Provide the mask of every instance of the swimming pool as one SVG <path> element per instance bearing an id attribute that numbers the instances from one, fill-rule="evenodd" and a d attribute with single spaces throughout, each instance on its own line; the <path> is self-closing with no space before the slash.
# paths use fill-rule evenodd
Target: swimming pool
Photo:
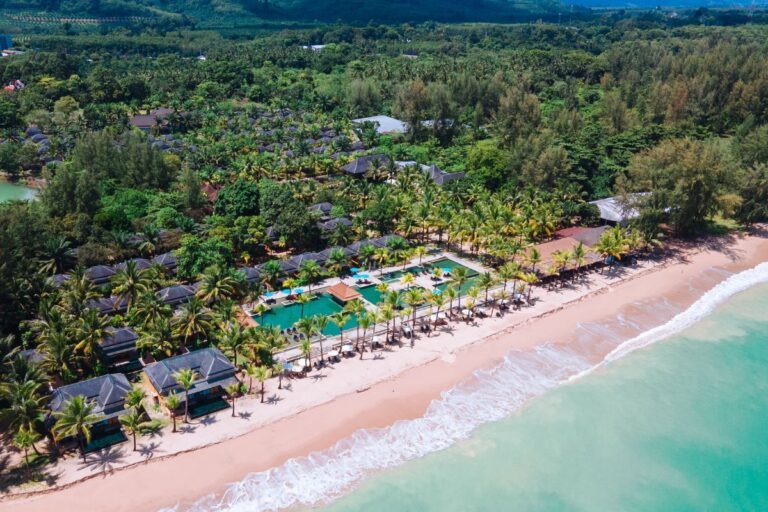
<path id="1" fill-rule="evenodd" d="M 374 305 L 378 305 L 382 300 L 383 293 L 377 289 L 377 285 L 367 285 L 369 286 L 356 287 L 357 291 L 362 295 L 364 299 Z"/>
<path id="2" fill-rule="evenodd" d="M 478 272 L 449 258 L 444 258 L 431 262 L 427 265 L 430 270 L 436 268 L 445 269 L 449 269 L 452 271 L 457 268 L 463 268 L 467 270 L 467 275 L 471 277 L 479 274 Z"/>
<path id="3" fill-rule="evenodd" d="M 274 306 L 262 316 L 256 315 L 253 316 L 254 320 L 262 325 L 269 326 L 278 326 L 281 330 L 294 326 L 302 317 L 302 305 L 298 303 Z M 313 296 L 313 300 L 304 305 L 303 310 L 303 317 L 318 316 L 330 316 L 344 309 L 332 296 L 326 293 L 321 293 Z M 338 326 L 330 320 L 323 332 L 326 336 L 334 336 L 339 334 L 340 330 Z M 351 316 L 344 326 L 345 330 L 353 328 L 357 325 L 357 321 L 355 317 Z"/>
<path id="4" fill-rule="evenodd" d="M 398 281 L 406 274 L 410 274 L 417 275 L 425 271 L 425 268 L 421 266 L 414 266 L 402 270 L 398 270 L 392 271 L 384 274 L 379 278 L 384 282 L 390 283 Z"/>

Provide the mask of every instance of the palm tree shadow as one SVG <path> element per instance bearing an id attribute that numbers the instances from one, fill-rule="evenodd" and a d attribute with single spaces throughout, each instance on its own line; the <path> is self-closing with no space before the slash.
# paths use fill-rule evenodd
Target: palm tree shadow
<path id="1" fill-rule="evenodd" d="M 86 456 L 86 461 L 81 465 L 81 469 L 87 469 L 103 473 L 109 473 L 113 471 L 115 466 L 121 464 L 124 460 L 125 454 L 123 449 L 111 446 L 104 449 L 91 453 Z"/>
<path id="2" fill-rule="evenodd" d="M 192 424 L 185 424 L 178 428 L 178 432 L 183 433 L 193 433 L 197 430 L 197 426 Z"/>
<path id="3" fill-rule="evenodd" d="M 238 417 L 242 419 L 247 420 L 251 418 L 253 413 L 251 412 L 239 412 L 237 415 Z"/>
<path id="4" fill-rule="evenodd" d="M 162 452 L 162 450 L 159 450 L 160 444 L 154 441 L 147 444 L 141 445 L 138 447 L 137 451 L 148 460 L 154 457 L 156 452 Z"/>
<path id="5" fill-rule="evenodd" d="M 327 375 L 323 373 L 319 373 L 312 376 L 313 381 L 318 382 L 328 377 Z"/>
<path id="6" fill-rule="evenodd" d="M 267 398 L 265 403 L 272 405 L 275 405 L 284 399 L 276 394 L 273 394 L 273 395 Z"/>
<path id="7" fill-rule="evenodd" d="M 218 420 L 216 416 L 212 414 L 209 414 L 200 419 L 199 423 L 205 426 L 209 426 L 213 424 L 218 422 Z"/>

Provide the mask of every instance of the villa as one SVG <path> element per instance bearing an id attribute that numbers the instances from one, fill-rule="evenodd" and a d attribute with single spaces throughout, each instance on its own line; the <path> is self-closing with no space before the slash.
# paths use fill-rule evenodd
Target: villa
<path id="1" fill-rule="evenodd" d="M 356 176 L 361 176 L 378 167 L 383 167 L 389 164 L 390 158 L 383 154 L 374 154 L 372 155 L 367 155 L 359 157 L 347 164 L 341 167 L 342 170 L 347 173 Z"/>
<path id="2" fill-rule="evenodd" d="M 192 388 L 188 391 L 189 397 L 190 416 L 197 417 L 227 407 L 227 403 L 222 398 L 226 387 L 238 381 L 236 374 L 237 370 L 227 357 L 217 348 L 206 348 L 172 357 L 147 365 L 144 369 L 145 374 L 157 394 L 162 397 L 166 397 L 172 393 L 177 393 L 184 401 L 184 391 L 175 378 L 176 373 L 184 369 L 191 369 L 195 372 L 196 378 Z"/>
<path id="3" fill-rule="evenodd" d="M 63 410 L 68 400 L 76 396 L 83 396 L 94 405 L 93 413 L 100 418 L 91 424 L 91 441 L 86 448 L 86 451 L 96 450 L 115 443 L 124 441 L 126 438 L 122 432 L 119 417 L 126 412 L 125 405 L 126 394 L 131 390 L 131 386 L 124 374 L 108 374 L 60 387 L 54 391 L 48 407 L 50 412 L 46 422 L 49 428 L 55 423 L 55 414 Z M 66 439 L 65 442 L 73 442 L 75 439 Z"/>
<path id="4" fill-rule="evenodd" d="M 120 368 L 123 371 L 135 370 L 139 368 L 138 353 L 136 347 L 136 343 L 139 337 L 137 333 L 132 329 L 127 327 L 118 328 L 112 327 L 108 327 L 106 336 L 98 343 L 98 351 L 101 358 L 108 367 L 114 369 Z"/>
<path id="5" fill-rule="evenodd" d="M 378 115 L 369 117 L 355 119 L 351 120 L 353 124 L 360 125 L 366 123 L 374 123 L 376 126 L 377 133 L 381 135 L 396 134 L 403 134 L 408 131 L 408 127 L 407 123 L 392 117 L 384 115 Z"/>

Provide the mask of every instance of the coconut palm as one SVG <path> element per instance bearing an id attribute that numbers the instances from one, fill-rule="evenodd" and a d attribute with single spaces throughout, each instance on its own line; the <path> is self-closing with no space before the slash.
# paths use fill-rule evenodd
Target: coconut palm
<path id="1" fill-rule="evenodd" d="M 174 329 L 176 333 L 183 342 L 183 346 L 186 347 L 190 340 L 194 340 L 205 336 L 213 330 L 214 326 L 214 317 L 210 310 L 206 308 L 198 298 L 194 298 L 181 307 L 177 316 L 174 316 L 173 321 Z"/>
<path id="2" fill-rule="evenodd" d="M 422 246 L 419 246 L 413 249 L 413 256 L 418 258 L 418 264 L 421 265 L 422 263 L 423 257 L 427 255 L 428 251 L 426 247 Z"/>
<path id="3" fill-rule="evenodd" d="M 263 318 L 264 314 L 268 312 L 271 308 L 263 302 L 260 302 L 253 308 L 252 313 L 259 316 L 259 322 L 262 326 L 264 323 Z"/>
<path id="4" fill-rule="evenodd" d="M 133 451 L 137 451 L 137 436 L 139 435 L 144 424 L 142 416 L 136 409 L 132 409 L 131 411 L 121 416 L 119 421 L 125 430 L 132 436 L 133 442 Z"/>
<path id="5" fill-rule="evenodd" d="M 328 316 L 319 315 L 314 317 L 316 331 L 319 336 L 319 340 L 318 342 L 320 350 L 320 360 L 321 364 L 324 363 L 323 343 L 326 338 L 324 332 L 328 325 L 330 321 Z"/>
<path id="6" fill-rule="evenodd" d="M 526 285 L 527 289 L 527 296 L 526 300 L 530 305 L 531 301 L 531 295 L 533 286 L 538 282 L 538 276 L 533 272 L 522 273 L 521 278 Z"/>
<path id="7" fill-rule="evenodd" d="M 205 303 L 217 302 L 227 299 L 231 299 L 239 297 L 242 291 L 242 281 L 241 274 L 235 272 L 230 269 L 224 268 L 217 265 L 213 265 L 209 267 L 199 276 L 200 284 L 195 293 L 196 297 Z"/>
<path id="8" fill-rule="evenodd" d="M 135 261 L 128 261 L 123 268 L 119 269 L 110 279 L 113 294 L 126 303 L 129 308 L 136 303 L 140 296 L 141 296 L 149 291 L 149 281 L 146 272 L 138 267 Z"/>
<path id="9" fill-rule="evenodd" d="M 451 273 L 451 282 L 456 288 L 458 292 L 458 308 L 461 309 L 461 290 L 463 285 L 468 281 L 469 277 L 468 271 L 464 266 L 454 268 Z"/>
<path id="10" fill-rule="evenodd" d="M 302 371 L 306 371 L 306 369 L 311 367 L 311 341 L 308 339 L 302 339 L 299 343 L 298 347 L 300 352 L 304 358 L 305 364 Z"/>
<path id="11" fill-rule="evenodd" d="M 535 247 L 531 247 L 528 252 L 526 259 L 527 263 L 531 266 L 531 272 L 536 272 L 536 265 L 541 262 L 541 255 L 539 251 Z"/>
<path id="12" fill-rule="evenodd" d="M 41 346 L 41 350 L 43 357 L 40 367 L 50 375 L 58 378 L 67 383 L 76 380 L 74 345 L 71 343 L 70 334 L 64 331 L 54 331 L 47 334 Z"/>
<path id="13" fill-rule="evenodd" d="M 416 309 L 418 305 L 423 303 L 425 299 L 422 288 L 413 287 L 406 290 L 403 295 L 403 302 L 408 305 L 412 312 L 411 327 L 414 334 L 415 337 L 415 331 Z"/>
<path id="14" fill-rule="evenodd" d="M 323 268 L 314 260 L 307 260 L 302 263 L 300 270 L 300 276 L 308 284 L 308 292 L 311 293 L 312 285 L 319 282 L 324 274 Z"/>
<path id="15" fill-rule="evenodd" d="M 483 272 L 478 278 L 475 284 L 479 289 L 483 289 L 485 293 L 485 302 L 488 303 L 488 298 L 489 290 L 492 286 L 496 284 L 496 279 L 494 275 L 489 272 Z"/>
<path id="16" fill-rule="evenodd" d="M 339 327 L 340 345 L 344 345 L 343 344 L 344 327 L 348 321 L 350 317 L 350 312 L 342 310 L 333 314 L 329 317 L 330 321 Z"/>
<path id="17" fill-rule="evenodd" d="M 126 393 L 125 400 L 125 407 L 138 411 L 142 406 L 143 402 L 146 397 L 146 392 L 143 388 L 134 385 L 130 391 Z"/>
<path id="18" fill-rule="evenodd" d="M 449 302 L 449 308 L 448 312 L 452 317 L 453 307 L 453 301 L 459 297 L 459 292 L 455 285 L 450 285 L 443 290 L 443 295 L 447 297 Z"/>
<path id="19" fill-rule="evenodd" d="M 569 251 L 561 250 L 552 252 L 552 260 L 554 265 L 557 269 L 559 275 L 563 276 L 566 269 L 568 265 L 571 260 L 571 255 Z M 563 279 L 564 282 L 564 276 Z"/>
<path id="20" fill-rule="evenodd" d="M 515 280 L 519 272 L 520 268 L 518 264 L 512 262 L 508 262 L 501 266 L 498 270 L 498 277 L 502 280 L 503 284 L 503 288 L 506 289 L 507 285 L 510 280 Z"/>
<path id="21" fill-rule="evenodd" d="M 395 316 L 395 311 L 393 307 L 389 304 L 385 304 L 379 307 L 379 317 L 380 321 L 386 323 L 386 329 L 385 338 L 388 342 L 390 339 L 390 323 L 394 320 Z"/>
<path id="22" fill-rule="evenodd" d="M 62 409 L 54 413 L 56 420 L 52 428 L 55 440 L 58 441 L 63 438 L 72 436 L 76 437 L 84 463 L 86 459 L 85 448 L 87 443 L 91 442 L 91 425 L 100 419 L 102 415 L 94 414 L 95 404 L 81 395 L 77 395 L 68 399 L 64 404 Z"/>
<path id="23" fill-rule="evenodd" d="M 145 328 L 153 325 L 162 320 L 170 318 L 172 314 L 172 310 L 169 306 L 162 303 L 154 293 L 144 293 L 133 306 L 129 312 L 129 317 L 136 320 L 133 324 Z"/>
<path id="24" fill-rule="evenodd" d="M 71 245 L 64 237 L 56 237 L 48 240 L 45 244 L 44 251 L 47 259 L 43 260 L 40 272 L 45 275 L 49 275 L 62 272 L 64 268 Z"/>
<path id="25" fill-rule="evenodd" d="M 225 393 L 229 396 L 232 402 L 232 417 L 235 417 L 236 413 L 235 409 L 237 396 L 242 392 L 242 384 L 239 382 L 235 382 L 225 387 Z"/>
<path id="26" fill-rule="evenodd" d="M 335 248 L 330 251 L 327 260 L 325 264 L 328 271 L 337 276 L 340 276 L 344 271 L 348 264 L 348 259 L 343 249 L 339 248 Z"/>
<path id="27" fill-rule="evenodd" d="M 248 332 L 241 327 L 239 323 L 234 323 L 227 326 L 220 334 L 218 345 L 222 352 L 231 357 L 236 366 L 240 364 L 240 359 L 239 357 L 251 342 Z"/>
<path id="28" fill-rule="evenodd" d="M 282 379 L 285 371 L 285 367 L 282 361 L 277 360 L 273 365 L 271 369 L 272 374 L 278 376 L 278 389 L 282 389 Z"/>
<path id="29" fill-rule="evenodd" d="M 260 385 L 260 402 L 263 403 L 265 394 L 265 381 L 271 377 L 271 369 L 268 367 L 263 365 L 257 367 L 254 376 L 259 381 Z"/>
<path id="30" fill-rule="evenodd" d="M 42 405 L 46 398 L 40 393 L 41 383 L 30 380 L 10 381 L 0 386 L 0 396 L 6 403 L 5 408 L 0 411 L 0 417 L 7 426 L 11 429 L 35 431 L 41 417 Z"/>
<path id="31" fill-rule="evenodd" d="M 390 257 L 390 251 L 386 248 L 377 248 L 372 258 L 377 264 L 379 270 L 383 269 L 384 265 L 389 261 Z"/>
<path id="32" fill-rule="evenodd" d="M 360 248 L 358 252 L 357 260 L 364 268 L 368 268 L 373 260 L 377 252 L 377 250 L 375 246 L 371 244 L 363 244 Z"/>
<path id="33" fill-rule="evenodd" d="M 96 363 L 96 353 L 98 345 L 105 337 L 107 328 L 109 324 L 107 319 L 99 314 L 95 309 L 88 309 L 79 317 L 75 333 L 77 342 L 74 350 L 84 355 L 92 366 Z"/>
<path id="34" fill-rule="evenodd" d="M 405 287 L 409 287 L 413 284 L 415 280 L 415 276 L 411 273 L 410 272 L 403 274 L 400 280 L 401 284 Z"/>
<path id="35" fill-rule="evenodd" d="M 169 411 L 172 418 L 173 426 L 172 432 L 175 433 L 177 430 L 176 420 L 177 416 L 176 412 L 181 405 L 182 399 L 176 392 L 170 394 L 166 397 L 165 404 Z"/>
<path id="36" fill-rule="evenodd" d="M 363 333 L 362 344 L 358 343 L 358 349 L 360 353 L 360 358 L 362 361 L 365 348 L 365 340 L 368 329 L 372 326 L 374 322 L 374 318 L 371 313 L 367 311 L 363 311 L 358 317 L 358 325 L 363 329 Z"/>
<path id="37" fill-rule="evenodd" d="M 505 289 L 507 288 L 502 288 L 498 290 L 493 294 L 494 302 L 495 305 L 497 303 L 501 305 L 501 303 L 509 298 L 509 292 Z M 491 314 L 492 315 L 493 313 L 493 309 L 492 307 Z"/>
<path id="38" fill-rule="evenodd" d="M 263 265 L 261 269 L 261 278 L 263 283 L 269 286 L 272 290 L 276 290 L 279 278 L 282 274 L 282 269 L 278 260 L 270 260 Z"/>
<path id="39" fill-rule="evenodd" d="M 583 243 L 579 242 L 573 249 L 570 254 L 570 258 L 573 264 L 576 268 L 574 275 L 574 282 L 579 274 L 581 273 L 582 267 L 586 262 L 586 249 Z"/>
<path id="40" fill-rule="evenodd" d="M 29 449 L 32 448 L 37 454 L 36 444 L 42 437 L 39 433 L 34 430 L 22 428 L 13 436 L 13 444 L 19 449 L 23 451 L 27 474 L 29 474 Z"/>
<path id="41" fill-rule="evenodd" d="M 362 301 L 356 299 L 348 302 L 345 305 L 343 309 L 351 315 L 358 317 L 365 311 L 365 307 Z M 359 322 L 356 326 L 356 339 L 359 339 L 360 332 L 360 327 Z"/>
<path id="42" fill-rule="evenodd" d="M 189 391 L 193 386 L 198 377 L 196 372 L 190 368 L 184 368 L 173 374 L 173 376 L 179 386 L 184 392 L 184 422 L 189 423 Z"/>
<path id="43" fill-rule="evenodd" d="M 296 302 L 301 305 L 300 312 L 300 318 L 304 319 L 304 313 L 305 305 L 309 303 L 312 299 L 311 295 L 305 293 L 301 293 L 296 298 Z"/>
<path id="44" fill-rule="evenodd" d="M 304 335 L 304 339 L 309 340 L 317 333 L 317 324 L 314 317 L 308 317 L 304 318 L 301 318 L 295 325 L 298 331 Z"/>

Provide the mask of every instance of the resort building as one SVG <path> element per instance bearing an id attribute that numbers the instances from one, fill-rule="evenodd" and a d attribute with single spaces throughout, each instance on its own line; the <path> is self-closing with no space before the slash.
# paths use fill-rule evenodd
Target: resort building
<path id="1" fill-rule="evenodd" d="M 46 423 L 50 429 L 55 422 L 55 414 L 63 410 L 68 400 L 76 396 L 83 396 L 94 405 L 93 414 L 99 416 L 98 420 L 91 424 L 91 441 L 86 448 L 86 451 L 95 450 L 114 443 L 124 441 L 125 437 L 122 433 L 119 417 L 126 412 L 125 405 L 125 397 L 131 389 L 130 383 L 123 374 L 108 374 L 60 387 L 53 392 L 49 407 L 49 413 Z"/>
<path id="2" fill-rule="evenodd" d="M 347 173 L 356 176 L 362 176 L 366 173 L 374 169 L 387 166 L 390 161 L 389 157 L 383 154 L 375 154 L 373 155 L 365 155 L 357 158 L 351 162 L 341 167 L 342 170 Z"/>
<path id="3" fill-rule="evenodd" d="M 177 259 L 174 254 L 169 252 L 155 256 L 152 260 L 152 263 L 161 265 L 168 270 L 174 271 L 177 267 Z"/>
<path id="4" fill-rule="evenodd" d="M 403 134 L 408 131 L 408 127 L 407 123 L 389 116 L 383 115 L 378 115 L 369 117 L 354 119 L 350 122 L 354 124 L 358 125 L 370 122 L 375 124 L 377 132 L 381 135 L 394 134 Z"/>
<path id="5" fill-rule="evenodd" d="M 343 303 L 346 303 L 358 299 L 362 297 L 361 293 L 354 288 L 342 282 L 340 282 L 331 286 L 327 290 L 328 293 Z"/>
<path id="6" fill-rule="evenodd" d="M 166 397 L 172 393 L 177 393 L 184 401 L 184 391 L 175 378 L 176 373 L 184 369 L 190 369 L 195 372 L 196 378 L 193 387 L 188 391 L 190 412 L 192 417 L 200 416 L 228 406 L 222 398 L 226 387 L 237 382 L 235 366 L 222 353 L 218 348 L 207 348 L 172 357 L 148 365 L 143 369 L 149 381 L 159 396 Z"/>
<path id="7" fill-rule="evenodd" d="M 97 266 L 89 267 L 86 271 L 86 275 L 92 282 L 98 286 L 105 284 L 110 280 L 110 278 L 116 274 L 116 272 L 112 267 L 104 265 L 95 265 Z"/>
<path id="8" fill-rule="evenodd" d="M 589 202 L 598 207 L 600 214 L 600 218 L 608 224 L 613 225 L 627 225 L 630 220 L 639 217 L 639 212 L 634 208 L 628 205 L 617 196 L 615 196 Z"/>
<path id="9" fill-rule="evenodd" d="M 190 301 L 195 296 L 195 291 L 192 286 L 180 284 L 164 288 L 157 292 L 157 297 L 162 302 L 173 307 L 179 306 Z"/>
<path id="10" fill-rule="evenodd" d="M 139 337 L 137 333 L 132 329 L 127 327 L 118 328 L 108 327 L 106 336 L 98 343 L 98 351 L 101 358 L 109 368 L 126 372 L 140 369 L 136 344 Z"/>

